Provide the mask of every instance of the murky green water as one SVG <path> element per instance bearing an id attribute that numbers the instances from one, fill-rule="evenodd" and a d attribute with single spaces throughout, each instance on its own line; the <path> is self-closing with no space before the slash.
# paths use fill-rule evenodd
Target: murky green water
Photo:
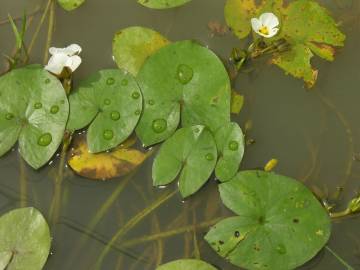
<path id="1" fill-rule="evenodd" d="M 360 2 L 356 0 L 321 0 L 323 4 L 331 10 L 347 35 L 346 47 L 340 50 L 333 64 L 314 58 L 314 63 L 320 70 L 318 82 L 313 91 L 306 91 L 302 82 L 285 75 L 277 67 L 268 66 L 265 61 L 258 61 L 253 72 L 240 74 L 233 86 L 246 96 L 245 106 L 240 116 L 235 119 L 243 128 L 246 121 L 251 120 L 253 124 L 248 136 L 257 142 L 248 146 L 242 168 L 247 169 L 262 167 L 270 158 L 277 158 L 280 162 L 275 171 L 302 180 L 310 187 L 314 186 L 330 195 L 334 194 L 339 186 L 345 187 L 338 205 L 340 210 L 359 188 L 360 162 L 353 159 L 360 150 L 360 127 L 358 123 L 360 94 L 359 88 L 360 78 Z M 61 209 L 59 221 L 52 228 L 53 241 L 52 253 L 44 269 L 92 269 L 99 255 L 113 235 L 129 220 L 167 192 L 176 189 L 176 185 L 163 189 L 151 188 L 151 172 L 152 158 L 148 159 L 131 178 L 116 179 L 106 182 L 95 182 L 76 176 L 69 168 L 61 166 L 60 157 L 55 157 L 49 165 L 39 171 L 31 170 L 19 157 L 16 149 L 0 159 L 0 214 L 25 203 L 38 208 L 48 217 L 55 190 L 61 190 Z M 196 0 L 181 8 L 164 11 L 154 11 L 138 5 L 135 0 L 87 0 L 87 4 L 70 14 L 57 8 L 53 45 L 60 47 L 76 42 L 83 47 L 83 64 L 75 75 L 75 83 L 98 69 L 114 67 L 111 44 L 114 32 L 127 26 L 138 25 L 154 28 L 171 40 L 195 39 L 205 44 L 226 61 L 233 46 L 240 46 L 240 41 L 230 34 L 220 37 L 213 37 L 207 27 L 208 21 L 218 21 L 224 24 L 223 11 L 225 0 Z M 102 269 L 121 269 L 132 270 L 155 269 L 155 263 L 193 256 L 195 241 L 199 245 L 201 258 L 225 270 L 239 269 L 228 264 L 218 257 L 201 238 L 209 228 L 202 223 L 232 214 L 220 203 L 216 183 L 212 179 L 198 194 L 183 202 L 177 194 L 140 222 L 119 241 L 115 243 L 104 260 Z M 353 217 L 334 222 L 332 235 L 329 246 L 356 269 L 360 269 L 360 217 Z M 18 17 L 25 8 L 29 13 L 44 2 L 39 0 L 0 0 L 0 21 L 5 20 L 8 13 Z M 345 269 L 342 265 L 325 249 L 314 259 L 300 269 Z M 14 39 L 9 25 L 0 22 L 0 53 L 10 54 L 14 44 Z M 156 233 L 176 230 L 183 232 L 157 241 L 150 241 L 130 246 L 132 239 Z M 42 62 L 46 30 L 45 26 L 33 52 L 32 62 Z M 122 185 L 126 186 L 106 211 L 99 212 L 103 205 Z M 89 224 L 97 213 L 104 213 L 95 228 L 89 228 Z M 41 17 L 37 13 L 32 22 L 28 39 Z M 53 184 L 63 175 L 62 184 L 57 186 Z M 21 192 L 21 181 L 27 183 Z M 194 224 L 200 225 L 193 234 Z"/>

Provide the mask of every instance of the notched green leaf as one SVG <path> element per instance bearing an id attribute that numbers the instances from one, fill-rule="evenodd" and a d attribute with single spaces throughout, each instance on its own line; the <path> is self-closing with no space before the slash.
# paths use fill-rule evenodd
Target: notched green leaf
<path id="1" fill-rule="evenodd" d="M 200 260 L 190 259 L 181 259 L 164 264 L 156 268 L 156 270 L 205 270 L 217 270 L 216 268 L 205 262 Z"/>

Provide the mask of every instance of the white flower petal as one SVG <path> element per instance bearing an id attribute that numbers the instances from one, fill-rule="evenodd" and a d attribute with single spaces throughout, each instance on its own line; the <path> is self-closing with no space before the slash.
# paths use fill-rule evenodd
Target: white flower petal
<path id="1" fill-rule="evenodd" d="M 81 53 L 82 49 L 78 44 L 73 44 L 69 46 L 64 49 L 66 54 L 69 56 L 77 55 Z"/>
<path id="2" fill-rule="evenodd" d="M 65 65 L 65 66 L 70 68 L 73 73 L 78 67 L 79 67 L 82 62 L 82 60 L 79 56 L 75 55 L 70 57 L 69 57 Z"/>
<path id="3" fill-rule="evenodd" d="M 270 38 L 276 35 L 279 30 L 279 28 L 278 28 L 274 27 L 276 28 L 271 28 L 269 34 L 268 33 L 267 37 Z"/>
<path id="4" fill-rule="evenodd" d="M 53 55 L 64 53 L 64 49 L 62 48 L 51 47 L 49 50 L 49 52 L 52 56 Z"/>
<path id="5" fill-rule="evenodd" d="M 66 54 L 62 53 L 58 53 L 58 54 L 53 55 L 49 60 L 48 64 L 45 67 L 45 69 L 54 74 L 59 75 L 60 75 L 67 62 L 69 58 Z"/>
<path id="6" fill-rule="evenodd" d="M 257 34 L 259 30 L 262 26 L 262 24 L 260 20 L 256 18 L 252 18 L 251 20 L 251 24 L 253 31 L 255 31 Z"/>
<path id="7" fill-rule="evenodd" d="M 259 19 L 261 23 L 265 26 L 266 26 L 271 29 L 279 25 L 279 21 L 277 17 L 277 16 L 272 13 L 264 13 L 260 15 Z"/>

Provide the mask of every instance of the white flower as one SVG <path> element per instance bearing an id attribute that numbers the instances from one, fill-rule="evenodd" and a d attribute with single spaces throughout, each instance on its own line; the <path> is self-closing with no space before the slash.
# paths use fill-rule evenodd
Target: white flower
<path id="1" fill-rule="evenodd" d="M 80 54 L 82 50 L 80 46 L 76 44 L 73 44 L 65 48 L 55 48 L 53 47 L 49 49 L 49 53 L 52 55 L 49 60 L 48 64 L 45 67 L 45 69 L 52 73 L 56 75 L 60 75 L 63 71 L 65 67 L 69 68 L 73 73 L 80 65 L 82 61 L 78 54 Z"/>
<path id="2" fill-rule="evenodd" d="M 253 31 L 262 36 L 268 38 L 272 37 L 277 34 L 279 30 L 278 25 L 279 27 L 279 21 L 277 17 L 277 16 L 272 13 L 262 13 L 259 18 L 253 18 L 251 19 L 251 23 Z"/>

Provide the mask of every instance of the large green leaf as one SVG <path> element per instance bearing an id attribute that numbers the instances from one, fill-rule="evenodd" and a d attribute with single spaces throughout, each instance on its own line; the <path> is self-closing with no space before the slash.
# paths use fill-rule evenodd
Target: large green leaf
<path id="1" fill-rule="evenodd" d="M 169 43 L 169 41 L 157 32 L 151 29 L 143 27 L 133 26 L 122 30 L 116 33 L 113 42 L 113 54 L 116 62 L 119 68 L 126 70 L 132 74 L 136 76 L 138 72 L 147 58 L 154 53 L 159 49 L 163 47 Z"/>
<path id="2" fill-rule="evenodd" d="M 181 41 L 162 48 L 148 59 L 143 66 L 140 71 L 137 78 L 144 97 L 144 112 L 136 131 L 143 144 L 147 146 L 160 142 L 168 138 L 175 131 L 179 124 L 181 114 L 181 120 L 182 126 L 189 126 L 201 124 L 209 127 L 211 131 L 215 131 L 220 127 L 230 121 L 230 104 L 231 94 L 229 77 L 220 59 L 212 52 L 206 48 L 192 41 Z"/>
<path id="3" fill-rule="evenodd" d="M 205 237 L 208 242 L 217 253 L 235 265 L 249 269 L 275 269 L 279 270 L 294 269 L 314 257 L 329 239 L 331 226 L 330 220 L 326 211 L 319 202 L 307 188 L 299 182 L 287 177 L 261 171 L 245 171 L 237 174 L 233 179 L 228 182 L 221 184 L 219 188 L 222 201 L 229 208 L 239 216 L 226 218 L 214 226 Z"/>
<path id="4" fill-rule="evenodd" d="M 225 125 L 218 130 L 215 135 L 215 139 L 217 144 L 217 148 L 219 153 L 219 159 L 215 171 L 216 176 L 220 181 L 224 182 L 230 180 L 238 172 L 239 166 L 243 157 L 244 151 L 244 136 L 240 127 L 237 123 L 232 122 Z"/>
<path id="5" fill-rule="evenodd" d="M 212 134 L 208 129 L 200 125 L 188 127 L 177 130 L 175 134 L 165 141 L 161 147 L 159 152 L 154 161 L 152 174 L 154 186 L 166 185 L 174 181 L 180 173 L 179 185 L 179 189 L 182 196 L 185 197 L 190 196 L 201 188 L 209 178 L 214 169 L 216 164 L 217 154 L 216 144 Z"/>
<path id="6" fill-rule="evenodd" d="M 191 1 L 192 0 L 137 0 L 140 4 L 149 8 L 156 9 L 165 9 L 172 8 L 176 7 L 181 6 Z"/>
<path id="7" fill-rule="evenodd" d="M 70 116 L 67 128 L 70 130 L 76 130 L 81 129 L 90 124 L 87 135 L 87 141 L 90 152 L 96 153 L 108 150 L 117 146 L 128 138 L 133 131 L 140 117 L 142 106 L 142 97 L 140 89 L 132 75 L 119 70 L 102 70 L 93 75 L 85 81 L 81 82 L 78 88 L 69 96 L 70 106 Z"/>
<path id="8" fill-rule="evenodd" d="M 49 228 L 44 218 L 39 211 L 33 208 L 21 208 L 9 212 L 0 217 L 0 269 L 15 270 L 39 270 L 43 268 L 49 254 L 51 244 L 51 240 Z"/>
<path id="9" fill-rule="evenodd" d="M 54 154 L 58 148 L 62 140 L 69 112 L 69 106 L 65 92 L 59 80 L 39 66 L 29 66 L 25 68 L 14 70 L 0 78 L 0 157 L 11 149 L 19 138 L 19 146 L 22 157 L 35 169 L 39 168 L 45 164 Z"/>
<path id="10" fill-rule="evenodd" d="M 251 31 L 250 21 L 252 17 L 257 17 L 264 12 L 274 12 L 281 20 L 279 34 L 270 40 L 275 40 L 285 38 L 291 46 L 290 50 L 273 55 L 272 62 L 294 77 L 303 79 L 310 88 L 316 83 L 318 71 L 311 66 L 311 58 L 315 54 L 329 61 L 334 59 L 335 47 L 340 47 L 344 45 L 345 35 L 338 29 L 338 25 L 335 20 L 331 17 L 328 11 L 313 0 L 299 0 L 293 1 L 287 6 L 283 6 L 283 0 L 276 0 L 262 1 L 258 7 L 255 0 L 227 0 L 225 8 L 225 15 L 227 23 L 233 30 L 236 35 L 240 38 L 246 37 Z"/>
<path id="11" fill-rule="evenodd" d="M 60 6 L 64 9 L 68 11 L 71 11 L 81 6 L 85 1 L 86 0 L 57 0 Z"/>
<path id="12" fill-rule="evenodd" d="M 167 263 L 162 265 L 155 269 L 158 270 L 216 270 L 216 268 L 205 262 L 200 260 L 190 259 L 180 259 L 182 260 L 178 260 Z"/>

